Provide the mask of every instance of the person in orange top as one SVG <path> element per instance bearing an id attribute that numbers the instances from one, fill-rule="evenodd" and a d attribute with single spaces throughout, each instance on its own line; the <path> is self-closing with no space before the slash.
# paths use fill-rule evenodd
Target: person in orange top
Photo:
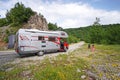
<path id="1" fill-rule="evenodd" d="M 68 50 L 69 47 L 69 44 L 65 41 L 64 42 L 64 48 L 65 46 Z"/>

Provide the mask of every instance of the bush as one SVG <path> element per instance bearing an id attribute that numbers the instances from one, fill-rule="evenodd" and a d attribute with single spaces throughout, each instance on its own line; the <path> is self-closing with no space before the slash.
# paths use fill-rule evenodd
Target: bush
<path id="1" fill-rule="evenodd" d="M 7 21 L 6 18 L 1 18 L 0 21 L 0 27 L 6 26 L 7 25 Z"/>
<path id="2" fill-rule="evenodd" d="M 80 41 L 79 39 L 71 35 L 70 35 L 67 40 L 69 44 L 70 43 L 76 43 Z"/>

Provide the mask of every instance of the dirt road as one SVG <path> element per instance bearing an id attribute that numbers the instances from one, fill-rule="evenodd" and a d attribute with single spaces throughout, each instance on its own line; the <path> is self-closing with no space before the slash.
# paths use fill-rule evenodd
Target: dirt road
<path id="1" fill-rule="evenodd" d="M 47 56 L 48 57 L 52 57 L 56 56 L 60 54 L 67 54 L 72 51 L 73 51 L 78 48 L 82 46 L 84 43 L 83 41 L 78 43 L 72 44 L 69 46 L 69 50 L 66 52 L 62 52 L 52 53 L 46 54 L 43 56 L 38 56 L 34 55 L 30 56 L 27 56 L 23 58 L 19 58 L 21 57 L 14 51 L 0 51 L 0 66 L 4 65 L 4 64 L 9 62 L 18 63 L 22 61 L 31 60 L 41 60 L 45 58 Z"/>

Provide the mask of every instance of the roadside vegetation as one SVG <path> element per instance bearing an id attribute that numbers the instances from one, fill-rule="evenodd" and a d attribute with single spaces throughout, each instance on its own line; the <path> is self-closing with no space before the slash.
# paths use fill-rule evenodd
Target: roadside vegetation
<path id="1" fill-rule="evenodd" d="M 87 71 L 87 73 L 90 77 L 95 78 L 99 80 L 120 80 L 120 45 L 101 45 L 95 44 L 95 50 L 96 51 L 92 52 L 87 49 L 87 45 L 86 45 L 77 52 L 81 52 L 75 55 L 79 57 L 81 56 L 83 59 L 88 61 L 89 63 L 89 67 Z M 77 55 L 81 54 L 80 55 L 80 56 Z"/>
<path id="2" fill-rule="evenodd" d="M 30 79 L 35 80 L 49 80 L 47 79 L 52 80 L 72 80 L 70 79 L 75 80 L 73 79 L 78 80 L 80 80 L 80 77 L 83 75 L 85 75 L 85 69 L 87 68 L 87 64 L 86 61 L 80 58 L 78 58 L 74 57 L 73 52 L 68 55 L 64 54 L 63 56 L 62 54 L 57 56 L 58 57 L 46 57 L 44 60 L 40 61 L 39 60 L 35 61 L 28 61 L 30 60 L 23 62 L 21 62 L 17 64 L 13 64 L 11 63 L 4 65 L 2 69 L 0 71 L 0 79 L 5 80 L 7 79 L 12 80 L 24 80 L 22 79 L 26 80 Z"/>
<path id="3" fill-rule="evenodd" d="M 40 60 L 32 61 L 34 60 L 22 61 L 19 63 L 9 63 L 1 67 L 0 72 L 0 79 L 3 80 L 26 80 L 30 79 L 35 80 L 72 80 L 89 80 L 90 78 L 94 79 L 107 80 L 119 80 L 120 78 L 120 58 L 120 45 L 99 45 L 95 44 L 95 48 L 96 48 L 95 52 L 90 52 L 92 51 L 87 48 L 87 44 L 84 45 L 84 46 L 67 54 L 61 54 L 55 57 L 45 57 L 45 59 L 41 61 Z"/>

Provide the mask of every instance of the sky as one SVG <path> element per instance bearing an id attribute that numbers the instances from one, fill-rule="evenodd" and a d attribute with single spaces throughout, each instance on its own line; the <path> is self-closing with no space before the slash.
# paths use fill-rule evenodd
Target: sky
<path id="1" fill-rule="evenodd" d="M 75 28 L 88 26 L 93 24 L 96 18 L 96 17 L 100 18 L 100 24 L 113 24 L 120 23 L 120 0 L 0 0 L 0 18 L 4 18 L 7 11 L 14 7 L 15 3 L 20 2 L 22 2 L 25 6 L 26 7 L 30 7 L 34 12 L 35 10 L 38 14 L 40 13 L 46 18 L 48 23 L 50 22 L 52 23 L 56 23 L 59 27 L 66 28 Z"/>

